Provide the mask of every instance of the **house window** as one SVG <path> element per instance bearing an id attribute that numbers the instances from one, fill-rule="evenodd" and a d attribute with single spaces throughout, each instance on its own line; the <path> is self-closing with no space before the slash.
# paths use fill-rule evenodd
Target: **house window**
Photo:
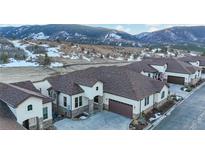
<path id="1" fill-rule="evenodd" d="M 149 96 L 145 98 L 145 105 L 146 107 L 149 103 Z"/>
<path id="2" fill-rule="evenodd" d="M 150 73 L 148 73 L 148 77 L 152 76 L 150 74 Z"/>
<path id="3" fill-rule="evenodd" d="M 64 99 L 63 103 L 64 101 L 64 106 L 67 107 L 67 97 L 64 97 L 63 101 Z"/>
<path id="4" fill-rule="evenodd" d="M 96 87 L 96 91 L 98 91 L 99 87 Z"/>
<path id="5" fill-rule="evenodd" d="M 80 96 L 79 99 L 79 106 L 82 106 L 82 96 Z"/>
<path id="6" fill-rule="evenodd" d="M 78 97 L 76 97 L 75 100 L 75 108 L 79 107 L 78 106 Z"/>
<path id="7" fill-rule="evenodd" d="M 163 91 L 161 95 L 161 99 L 163 99 L 165 96 L 165 91 Z"/>
<path id="8" fill-rule="evenodd" d="M 27 108 L 28 111 L 31 111 L 32 109 L 32 105 L 28 105 Z"/>
<path id="9" fill-rule="evenodd" d="M 48 117 L 48 109 L 49 108 L 45 107 L 43 109 L 43 120 L 47 119 Z"/>

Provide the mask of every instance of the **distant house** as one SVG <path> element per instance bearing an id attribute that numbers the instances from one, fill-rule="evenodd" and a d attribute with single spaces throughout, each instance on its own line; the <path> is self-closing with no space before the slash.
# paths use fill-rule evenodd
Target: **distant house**
<path id="1" fill-rule="evenodd" d="M 163 82 L 152 79 L 141 74 L 133 71 L 115 66 L 105 67 L 91 68 L 84 70 L 72 72 L 64 75 L 60 75 L 52 77 L 46 78 L 45 80 L 33 83 L 37 89 L 41 89 L 44 94 L 45 95 L 53 97 L 55 100 L 53 106 L 56 113 L 72 118 L 80 115 L 85 112 L 89 113 L 98 112 L 102 111 L 104 109 L 123 115 L 127 117 L 132 118 L 139 116 L 140 113 L 145 112 L 166 102 L 168 95 L 169 91 L 167 85 Z"/>
<path id="2" fill-rule="evenodd" d="M 142 69 L 148 67 L 150 70 L 151 68 L 156 70 L 157 70 L 158 73 L 154 73 L 159 75 L 158 76 L 159 80 L 163 79 L 169 83 L 172 83 L 186 85 L 195 85 L 201 78 L 201 68 L 197 67 L 174 58 L 147 58 L 140 62 L 141 63 L 140 66 L 138 61 L 127 66 L 126 65 L 127 68 L 134 71 L 139 72 L 136 68 L 140 68 Z M 144 75 L 148 76 L 147 74 Z"/>
<path id="3" fill-rule="evenodd" d="M 185 62 L 186 62 L 194 66 L 200 67 L 202 69 L 202 73 L 205 73 L 205 56 L 188 56 L 184 57 L 178 59 Z"/>
<path id="4" fill-rule="evenodd" d="M 159 66 L 151 65 L 148 63 L 145 62 L 147 61 L 137 61 L 139 62 L 135 62 L 128 65 L 122 66 L 122 68 L 131 70 L 135 72 L 140 73 L 143 75 L 147 76 L 151 78 L 159 80 L 163 80 L 162 72 L 166 72 L 164 71 L 158 71 L 158 69 L 154 68 Z"/>
<path id="5" fill-rule="evenodd" d="M 0 129 L 45 129 L 51 126 L 52 124 L 52 103 L 53 99 L 50 98 L 42 95 L 33 85 L 30 81 L 24 81 L 26 82 L 11 83 L 13 84 L 0 83 L 0 103 L 1 107 L 0 112 Z"/>

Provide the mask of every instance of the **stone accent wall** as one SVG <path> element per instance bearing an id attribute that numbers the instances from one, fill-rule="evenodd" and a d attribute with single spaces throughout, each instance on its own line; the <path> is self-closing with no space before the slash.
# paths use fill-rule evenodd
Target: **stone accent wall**
<path id="1" fill-rule="evenodd" d="M 83 113 L 84 112 L 89 112 L 89 105 L 85 105 L 87 106 L 84 106 L 72 111 L 71 119 L 72 118 L 73 118 Z"/>
<path id="2" fill-rule="evenodd" d="M 196 85 L 199 81 L 201 79 L 194 79 L 191 81 L 191 85 Z"/>
<path id="3" fill-rule="evenodd" d="M 109 106 L 107 104 L 103 104 L 103 109 L 105 110 L 109 110 Z"/>
<path id="4" fill-rule="evenodd" d="M 46 129 L 52 126 L 53 124 L 52 118 L 51 120 L 49 120 L 43 121 L 43 129 Z"/>
<path id="5" fill-rule="evenodd" d="M 57 108 L 57 105 L 53 103 L 52 105 L 54 106 L 52 106 L 53 112 L 54 112 L 59 114 L 63 116 L 71 118 L 71 111 L 68 111 L 67 109 L 60 106 Z"/>
<path id="6" fill-rule="evenodd" d="M 43 129 L 43 118 L 41 117 L 42 118 L 37 118 L 38 124 L 38 129 L 41 130 Z"/>

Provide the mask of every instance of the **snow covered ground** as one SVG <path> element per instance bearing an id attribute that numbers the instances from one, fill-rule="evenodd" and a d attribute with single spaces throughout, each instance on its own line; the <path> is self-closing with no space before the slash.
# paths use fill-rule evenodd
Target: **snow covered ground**
<path id="1" fill-rule="evenodd" d="M 0 67 L 29 67 L 34 66 L 32 67 L 39 66 L 39 64 L 32 62 L 27 62 L 24 60 L 16 60 L 12 58 L 10 58 L 9 61 L 9 63 L 5 64 L 0 64 Z"/>
<path id="2" fill-rule="evenodd" d="M 55 62 L 51 63 L 50 66 L 51 68 L 56 67 L 62 67 L 63 65 L 63 63 Z"/>
<path id="3" fill-rule="evenodd" d="M 50 38 L 48 37 L 50 36 L 46 36 L 43 32 L 38 32 L 40 33 L 32 33 L 29 37 L 29 38 L 33 38 L 35 40 L 42 40 Z"/>
<path id="4" fill-rule="evenodd" d="M 47 50 L 48 52 L 47 53 L 49 57 L 61 57 L 62 53 L 63 52 L 59 52 L 60 47 L 48 47 Z"/>
<path id="5" fill-rule="evenodd" d="M 21 41 L 17 40 L 13 40 L 15 41 L 10 41 L 12 44 L 13 42 L 13 44 L 16 48 L 20 48 L 21 49 L 26 53 L 28 57 L 27 60 L 30 60 L 32 57 L 32 59 L 36 59 L 36 55 L 31 52 L 25 48 L 29 45 L 27 44 L 23 44 L 19 42 Z"/>

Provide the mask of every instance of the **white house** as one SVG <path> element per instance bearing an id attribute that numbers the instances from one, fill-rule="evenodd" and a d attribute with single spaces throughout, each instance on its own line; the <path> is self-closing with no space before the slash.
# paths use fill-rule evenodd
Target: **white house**
<path id="1" fill-rule="evenodd" d="M 142 61 L 144 64 L 145 65 L 149 65 L 147 66 L 152 67 L 157 70 L 160 74 L 160 78 L 168 82 L 169 83 L 181 84 L 186 85 L 195 85 L 201 78 L 201 68 L 194 66 L 190 64 L 186 63 L 174 58 L 148 58 L 150 59 L 145 59 Z M 135 64 L 130 64 L 137 67 L 137 63 L 133 63 Z M 134 70 L 133 68 L 132 70 Z"/>
<path id="2" fill-rule="evenodd" d="M 1 103 L 8 107 L 8 108 L 12 113 L 15 118 L 17 123 L 23 126 L 24 128 L 29 129 L 45 129 L 51 126 L 52 124 L 52 99 L 48 97 L 44 96 L 37 91 L 30 81 L 25 81 L 27 82 L 22 82 L 10 84 L 0 83 L 0 91 L 1 91 L 0 95 L 0 99 Z"/>
<path id="3" fill-rule="evenodd" d="M 84 70 L 72 72 L 64 75 L 60 75 L 52 77 L 46 78 L 45 80 L 37 82 L 34 84 L 38 89 L 42 89 L 42 91 L 48 90 L 49 95 L 55 99 L 53 107 L 55 111 L 59 114 L 69 117 L 73 118 L 85 112 L 89 113 L 98 112 L 104 109 L 123 115 L 127 117 L 132 118 L 138 116 L 141 112 L 145 112 L 163 103 L 167 100 L 169 90 L 166 84 L 163 82 L 156 80 L 150 78 L 130 70 L 123 68 L 114 66 L 110 67 L 105 67 L 91 68 Z M 50 87 L 47 87 L 46 84 L 51 85 Z"/>
<path id="4" fill-rule="evenodd" d="M 182 57 L 178 59 L 185 62 L 186 62 L 194 66 L 200 67 L 202 69 L 202 73 L 205 73 L 205 56 L 185 56 L 187 57 Z"/>

